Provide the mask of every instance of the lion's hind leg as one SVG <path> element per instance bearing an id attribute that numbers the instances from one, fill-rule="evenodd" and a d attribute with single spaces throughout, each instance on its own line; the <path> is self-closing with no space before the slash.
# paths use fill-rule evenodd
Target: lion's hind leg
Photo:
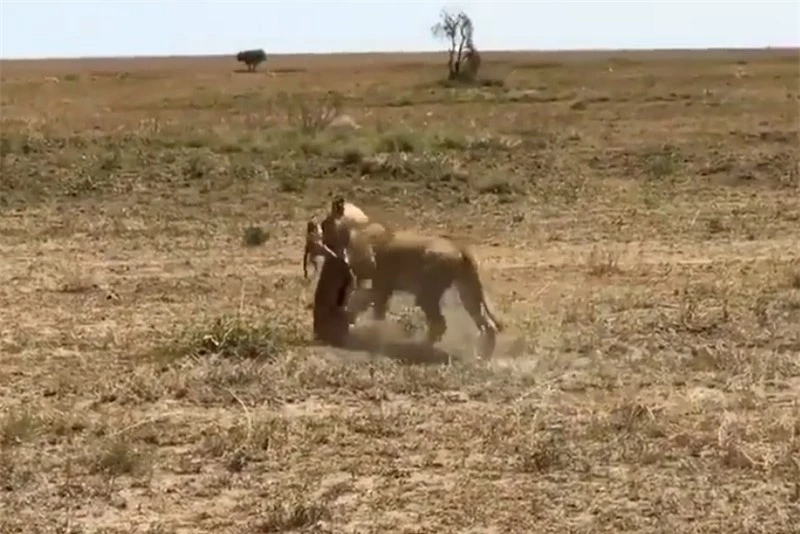
<path id="1" fill-rule="evenodd" d="M 497 335 L 499 330 L 492 320 L 487 317 L 482 308 L 480 301 L 476 304 L 473 302 L 467 302 L 462 298 L 463 303 L 466 310 L 476 325 L 480 333 L 479 347 L 476 352 L 479 358 L 490 358 L 496 347 L 496 343 Z"/>
<path id="2" fill-rule="evenodd" d="M 439 303 L 433 304 L 426 299 L 421 305 L 421 307 L 426 316 L 427 328 L 427 341 L 431 344 L 438 343 L 443 337 L 447 328 L 446 320 L 441 310 Z"/>
<path id="3" fill-rule="evenodd" d="M 483 305 L 483 297 L 482 292 L 477 290 L 470 284 L 459 283 L 458 286 L 459 293 L 463 306 L 474 322 L 480 333 L 480 340 L 477 355 L 481 358 L 490 358 L 494 352 L 496 345 L 497 336 L 500 329 L 486 312 Z"/>
<path id="4" fill-rule="evenodd" d="M 425 315 L 427 324 L 427 341 L 432 344 L 438 343 L 443 337 L 447 328 L 447 324 L 441 308 L 441 298 L 448 287 L 440 283 L 422 289 L 420 293 L 416 295 L 416 303 L 422 310 Z"/>
<path id="5" fill-rule="evenodd" d="M 477 350 L 477 355 L 482 359 L 491 358 L 496 348 L 498 330 L 496 328 L 491 322 L 487 322 L 487 325 L 481 331 L 479 344 L 479 348 Z"/>

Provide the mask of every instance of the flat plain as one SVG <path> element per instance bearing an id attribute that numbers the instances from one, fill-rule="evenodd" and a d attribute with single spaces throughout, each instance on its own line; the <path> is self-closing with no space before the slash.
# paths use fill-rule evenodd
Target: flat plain
<path id="1" fill-rule="evenodd" d="M 800 173 L 798 166 L 800 63 L 797 49 L 763 51 L 486 53 L 478 87 L 447 87 L 444 54 L 276 56 L 254 73 L 241 73 L 233 58 L 102 59 L 1 62 L 0 206 L 0 533 L 516 532 L 797 533 L 800 518 Z M 305 220 L 322 216 L 333 193 L 407 228 L 461 236 L 474 246 L 490 301 L 507 326 L 492 361 L 473 359 L 474 328 L 454 297 L 445 295 L 449 331 L 437 351 L 403 340 L 380 352 L 336 351 L 311 343 L 312 281 L 303 280 L 301 265 Z M 409 336 L 421 336 L 421 314 L 400 294 L 392 303 L 391 323 Z"/>

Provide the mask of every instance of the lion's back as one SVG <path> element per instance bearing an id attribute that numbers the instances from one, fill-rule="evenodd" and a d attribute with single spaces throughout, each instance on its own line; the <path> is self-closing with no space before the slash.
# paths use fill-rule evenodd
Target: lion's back
<path id="1" fill-rule="evenodd" d="M 376 251 L 379 258 L 378 262 L 381 276 L 391 279 L 394 286 L 412 292 L 426 290 L 432 276 L 440 277 L 449 273 L 454 275 L 461 261 L 461 253 L 456 244 L 445 238 L 426 236 L 414 232 L 402 230 L 395 233 L 385 246 Z"/>
<path id="2" fill-rule="evenodd" d="M 445 237 L 425 235 L 410 231 L 399 231 L 394 234 L 391 243 L 391 247 L 396 255 L 403 257 L 407 256 L 413 258 L 428 257 L 451 258 L 460 256 L 460 247 L 452 240 Z"/>

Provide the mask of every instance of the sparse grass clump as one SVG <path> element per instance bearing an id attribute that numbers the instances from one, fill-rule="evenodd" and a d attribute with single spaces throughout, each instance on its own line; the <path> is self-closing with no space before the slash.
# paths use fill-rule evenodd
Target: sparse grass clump
<path id="1" fill-rule="evenodd" d="M 361 165 L 366 157 L 365 152 L 360 147 L 353 146 L 347 147 L 340 152 L 340 160 L 343 166 L 348 167 Z"/>
<path id="2" fill-rule="evenodd" d="M 246 247 L 254 247 L 263 245 L 269 238 L 269 234 L 262 228 L 258 226 L 247 226 L 243 233 L 243 241 Z"/>
<path id="3" fill-rule="evenodd" d="M 474 151 L 485 151 L 491 153 L 506 151 L 514 149 L 523 143 L 518 139 L 513 137 L 496 135 L 489 133 L 485 133 L 480 135 L 471 135 L 462 137 L 454 134 L 442 135 L 436 136 L 434 145 L 443 150 Z"/>
<path id="4" fill-rule="evenodd" d="M 224 316 L 216 319 L 207 327 L 190 329 L 182 333 L 176 341 L 166 347 L 160 354 L 172 358 L 185 356 L 206 357 L 212 356 L 229 359 L 240 359 L 271 360 L 284 353 L 290 347 L 299 343 L 301 339 L 295 329 L 281 323 L 266 321 L 259 324 L 251 324 L 236 316 L 232 317 Z"/>
<path id="5" fill-rule="evenodd" d="M 124 436 L 116 436 L 103 443 L 86 459 L 90 472 L 104 475 L 110 478 L 115 478 L 126 475 L 141 475 L 148 466 L 149 462 L 147 454 L 128 441 Z"/>
<path id="6" fill-rule="evenodd" d="M 278 174 L 277 179 L 279 186 L 279 191 L 285 193 L 302 193 L 307 190 L 308 182 L 307 178 L 303 176 L 292 174 Z"/>
<path id="7" fill-rule="evenodd" d="M 588 273 L 593 276 L 600 277 L 621 273 L 617 257 L 612 251 L 602 251 L 594 247 L 588 256 L 587 261 Z"/>
<path id="8" fill-rule="evenodd" d="M 254 532 L 269 534 L 310 528 L 323 521 L 329 521 L 333 515 L 328 504 L 323 502 L 315 502 L 311 500 L 303 500 L 287 499 L 282 496 L 267 504 L 260 514 L 261 518 L 256 521 Z"/>
<path id="9" fill-rule="evenodd" d="M 518 466 L 521 471 L 526 473 L 539 474 L 559 469 L 566 463 L 565 458 L 567 451 L 567 444 L 551 433 L 547 433 L 542 436 L 531 437 L 529 441 L 519 448 Z"/>
<path id="10" fill-rule="evenodd" d="M 0 416 L 0 446 L 7 447 L 18 445 L 34 438 L 42 425 L 40 418 L 36 416 L 32 410 L 24 408 L 13 408 L 3 412 Z"/>
<path id="11" fill-rule="evenodd" d="M 414 154 L 399 152 L 393 153 L 380 153 L 363 159 L 360 165 L 359 172 L 361 176 L 367 176 L 373 179 L 389 181 L 405 181 L 425 184 L 429 187 L 445 186 L 462 187 L 466 185 L 469 177 L 458 164 L 458 162 L 448 158 L 426 153 Z"/>
<path id="12" fill-rule="evenodd" d="M 663 179 L 671 177 L 678 169 L 679 161 L 677 155 L 672 151 L 666 148 L 661 152 L 647 155 L 646 160 L 647 170 L 650 176 L 655 179 Z"/>
<path id="13" fill-rule="evenodd" d="M 228 171 L 231 177 L 237 180 L 245 182 L 252 182 L 265 181 L 269 175 L 267 171 L 260 164 L 235 161 L 229 166 Z"/>
<path id="14" fill-rule="evenodd" d="M 479 181 L 476 185 L 478 192 L 485 194 L 492 194 L 504 197 L 510 197 L 524 192 L 520 185 L 520 184 L 513 182 L 510 178 L 498 177 L 489 177 Z"/>
<path id="15" fill-rule="evenodd" d="M 204 452 L 213 458 L 221 460 L 226 469 L 231 472 L 241 472 L 247 464 L 265 461 L 269 455 L 279 455 L 289 439 L 290 425 L 286 419 L 273 416 L 254 416 L 240 398 L 234 397 L 243 409 L 242 419 L 234 425 L 227 428 L 218 428 L 214 431 L 206 433 L 202 446 Z"/>
<path id="16" fill-rule="evenodd" d="M 420 143 L 418 138 L 411 132 L 394 132 L 381 135 L 378 139 L 375 146 L 375 151 L 379 153 L 414 153 L 420 151 Z"/>
<path id="17" fill-rule="evenodd" d="M 443 150 L 464 150 L 469 147 L 469 143 L 467 139 L 456 135 L 440 135 L 436 137 L 436 143 L 437 147 Z"/>
<path id="18" fill-rule="evenodd" d="M 59 292 L 76 294 L 88 292 L 98 288 L 98 283 L 91 274 L 81 272 L 77 269 L 74 269 L 73 271 L 65 275 L 58 287 Z"/>
<path id="19" fill-rule="evenodd" d="M 305 134 L 315 134 L 323 131 L 328 128 L 335 119 L 341 115 L 344 104 L 344 98 L 340 93 L 333 91 L 322 93 L 291 93 L 283 92 L 279 93 L 275 100 L 275 105 L 284 111 L 287 123 L 292 127 Z"/>
<path id="20" fill-rule="evenodd" d="M 198 152 L 191 155 L 184 165 L 183 171 L 185 179 L 193 181 L 211 177 L 215 173 L 215 168 L 213 160 L 213 156 L 205 152 Z"/>

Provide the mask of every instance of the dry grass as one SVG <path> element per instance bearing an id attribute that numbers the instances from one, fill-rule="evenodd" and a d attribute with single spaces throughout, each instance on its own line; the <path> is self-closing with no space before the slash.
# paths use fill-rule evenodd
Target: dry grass
<path id="1" fill-rule="evenodd" d="M 485 76 L 492 82 L 476 88 L 444 88 L 442 59 L 426 55 L 276 58 L 265 72 L 241 74 L 231 58 L 3 62 L 0 210 L 0 531 L 5 532 L 705 532 L 794 532 L 800 522 L 800 197 L 798 193 L 798 55 L 792 52 L 484 54 Z M 330 351 L 311 344 L 310 285 L 301 278 L 304 221 L 323 210 L 335 189 L 405 225 L 471 237 L 493 302 L 510 327 L 493 362 L 481 363 L 466 356 L 474 336 L 462 311 L 448 307 L 450 329 L 439 353 L 401 343 L 385 353 Z M 392 308 L 397 330 L 418 333 L 420 313 L 398 297 Z"/>

